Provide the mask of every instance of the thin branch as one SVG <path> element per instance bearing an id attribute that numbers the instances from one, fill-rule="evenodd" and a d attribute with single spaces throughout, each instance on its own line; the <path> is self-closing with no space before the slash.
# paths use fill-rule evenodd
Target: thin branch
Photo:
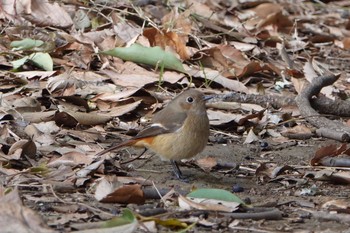
<path id="1" fill-rule="evenodd" d="M 333 84 L 339 77 L 334 75 L 327 75 L 314 78 L 312 83 L 306 85 L 299 95 L 296 98 L 296 102 L 302 116 L 308 119 L 306 120 L 319 129 L 316 133 L 321 136 L 341 141 L 350 141 L 350 127 L 345 126 L 342 122 L 337 121 L 328 119 L 319 115 L 317 111 L 312 108 L 310 101 L 313 97 L 319 93 L 323 87 Z M 308 117 L 311 116 L 318 116 L 320 117 Z"/>
<path id="2" fill-rule="evenodd" d="M 102 213 L 107 215 L 108 216 L 114 217 L 115 215 L 112 214 L 108 212 L 106 212 L 97 208 L 90 206 L 84 203 L 78 202 L 74 202 L 66 201 L 62 199 L 56 194 L 52 185 L 50 184 L 48 184 L 53 195 L 53 196 L 61 202 L 67 204 L 74 204 L 83 206 L 93 211 L 94 212 Z"/>

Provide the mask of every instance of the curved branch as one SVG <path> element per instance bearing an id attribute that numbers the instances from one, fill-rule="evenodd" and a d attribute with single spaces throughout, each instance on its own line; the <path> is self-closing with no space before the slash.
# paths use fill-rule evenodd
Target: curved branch
<path id="1" fill-rule="evenodd" d="M 298 107 L 302 116 L 306 118 L 308 122 L 318 128 L 322 128 L 322 133 L 315 131 L 320 136 L 331 138 L 337 140 L 346 141 L 350 141 L 350 127 L 345 126 L 342 122 L 331 120 L 321 116 L 317 111 L 312 108 L 310 101 L 314 95 L 316 95 L 320 92 L 323 87 L 333 84 L 339 77 L 334 75 L 324 75 L 314 79 L 312 83 L 308 84 L 304 88 L 295 99 Z"/>
<path id="2" fill-rule="evenodd" d="M 271 106 L 276 109 L 280 108 L 287 105 L 296 105 L 295 97 L 288 97 L 273 95 L 267 95 L 247 94 L 243 93 L 231 92 L 232 93 L 217 95 L 209 102 L 219 102 L 217 101 L 231 102 L 248 103 L 257 104 L 266 107 Z M 350 117 L 350 101 L 337 100 L 333 100 L 328 98 L 324 96 L 319 96 L 310 100 L 312 107 L 320 113 L 324 114 L 340 116 L 341 117 Z"/>

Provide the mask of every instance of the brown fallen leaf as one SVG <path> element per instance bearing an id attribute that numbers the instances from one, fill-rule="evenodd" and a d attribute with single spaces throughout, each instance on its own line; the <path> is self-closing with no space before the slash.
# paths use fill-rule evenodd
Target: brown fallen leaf
<path id="1" fill-rule="evenodd" d="M 160 84 L 158 83 L 168 82 L 174 84 L 178 82 L 185 77 L 180 73 L 172 71 L 165 71 L 160 75 L 159 73 L 151 72 L 147 70 L 137 67 L 136 64 L 131 64 L 131 62 L 125 62 L 124 66 L 120 67 L 125 71 L 122 73 L 107 69 L 100 72 L 106 74 L 113 82 L 115 85 L 130 88 L 138 88 L 135 90 L 138 90 L 149 84 L 155 83 Z M 123 92 L 126 91 L 131 90 L 129 89 L 127 90 L 123 90 Z M 133 66 L 136 69 L 132 69 Z M 124 96 L 125 98 L 130 96 Z"/>
<path id="2" fill-rule="evenodd" d="M 12 145 L 9 150 L 8 155 L 5 157 L 12 160 L 17 160 L 21 158 L 21 157 L 25 155 L 31 158 L 35 157 L 36 153 L 36 148 L 37 150 L 35 143 L 31 140 L 20 140 Z"/>
<path id="3" fill-rule="evenodd" d="M 229 79 L 223 76 L 217 71 L 212 69 L 206 68 L 204 68 L 200 70 L 196 68 L 190 68 L 188 67 L 187 71 L 190 75 L 195 77 L 199 77 L 208 81 L 208 80 L 221 85 L 226 88 L 230 90 L 236 91 L 238 92 L 249 93 L 248 89 L 243 83 L 236 80 Z"/>
<path id="4" fill-rule="evenodd" d="M 342 40 L 342 44 L 344 49 L 350 49 L 350 37 L 347 37 Z"/>
<path id="5" fill-rule="evenodd" d="M 256 176 L 266 176 L 270 178 L 275 178 L 280 175 L 286 171 L 294 170 L 294 168 L 290 166 L 286 165 L 282 166 L 277 166 L 277 164 L 269 163 L 262 163 L 256 170 Z"/>
<path id="6" fill-rule="evenodd" d="M 132 87 L 134 88 L 124 89 L 124 90 L 117 93 L 102 93 L 97 95 L 93 98 L 90 100 L 93 101 L 101 100 L 106 101 L 110 101 L 114 102 L 119 100 L 122 99 L 129 97 L 138 91 L 141 88 L 136 88 Z"/>
<path id="7" fill-rule="evenodd" d="M 104 114 L 99 114 L 91 112 L 90 113 L 76 112 L 71 111 L 67 111 L 66 114 L 68 114 L 78 123 L 82 125 L 92 126 L 93 125 L 103 124 L 111 120 L 113 116 L 109 116 Z M 71 119 L 69 122 L 67 118 L 67 122 L 72 128 L 74 124 L 74 121 Z"/>
<path id="8" fill-rule="evenodd" d="M 154 28 L 148 28 L 143 31 L 143 35 L 148 38 L 149 41 L 152 46 L 159 46 L 165 50 L 170 50 L 166 48 L 171 47 L 169 48 L 178 54 L 182 60 L 186 60 L 190 57 L 186 47 L 186 42 L 187 38 L 182 36 L 177 33 L 172 31 L 168 31 L 164 30 L 160 31 L 158 29 Z"/>
<path id="9" fill-rule="evenodd" d="M 341 155 L 341 154 L 350 155 L 350 148 L 347 148 L 347 144 L 344 143 L 339 146 L 335 144 L 333 144 L 319 148 L 315 153 L 315 155 L 311 159 L 310 163 L 312 166 L 323 165 L 322 162 L 324 160 L 328 158 L 335 157 Z"/>
<path id="10" fill-rule="evenodd" d="M 27 207 L 23 206 L 22 202 L 17 189 L 15 189 L 3 196 L 3 190 L 0 196 L 0 224 L 2 233 L 10 233 L 14 232 L 19 233 L 51 233 L 55 232 L 55 231 L 47 227 L 44 221 L 40 217 L 37 213 Z"/>
<path id="11" fill-rule="evenodd" d="M 53 120 L 54 116 L 55 116 L 56 112 L 54 109 L 53 111 L 39 112 L 27 112 L 22 114 L 23 118 L 27 121 L 31 123 L 37 123 L 49 121 Z"/>
<path id="12" fill-rule="evenodd" d="M 133 177 L 127 178 L 123 177 L 109 176 L 104 176 L 99 182 L 97 186 L 96 185 L 95 197 L 98 201 L 106 203 L 119 203 L 126 204 L 131 203 L 140 204 L 144 203 L 145 199 L 144 193 L 140 184 L 135 184 L 135 182 L 145 182 L 144 178 Z"/>
<path id="13" fill-rule="evenodd" d="M 48 167 L 58 167 L 62 165 L 74 167 L 81 164 L 85 165 L 92 164 L 90 163 L 94 160 L 82 153 L 76 152 L 69 152 L 64 154 L 61 157 L 54 159 L 47 164 Z"/>
<path id="14" fill-rule="evenodd" d="M 138 184 L 132 184 L 128 185 L 125 185 L 117 189 L 103 198 L 100 202 L 105 203 L 115 203 L 128 204 L 132 203 L 137 204 L 144 204 L 145 200 L 144 194 L 141 188 L 142 186 Z"/>
<path id="15" fill-rule="evenodd" d="M 211 171 L 218 163 L 216 158 L 212 157 L 207 157 L 199 159 L 196 160 L 196 164 L 202 169 L 207 172 Z"/>
<path id="16" fill-rule="evenodd" d="M 320 207 L 323 209 L 325 209 L 329 211 L 335 211 L 338 213 L 345 213 L 349 214 L 350 212 L 350 203 L 348 200 L 344 199 L 335 199 L 326 202 Z"/>
<path id="17" fill-rule="evenodd" d="M 326 181 L 335 184 L 350 184 L 350 172 L 348 171 L 337 171 L 326 169 L 322 169 L 324 170 L 313 172 L 308 172 L 305 174 L 305 178 L 306 177 L 314 178 L 315 180 Z"/>
<path id="18" fill-rule="evenodd" d="M 283 13 L 283 8 L 280 4 L 274 3 L 263 3 L 250 10 L 252 11 L 256 14 L 257 18 L 253 18 L 249 24 L 252 24 L 259 28 L 265 27 L 269 25 L 273 25 L 277 27 L 279 29 L 285 29 L 289 27 L 293 26 L 293 22 L 286 16 Z"/>
<path id="19" fill-rule="evenodd" d="M 127 104 L 111 108 L 113 109 L 107 113 L 105 114 L 113 117 L 118 117 L 130 112 L 136 109 L 142 102 L 142 100 L 140 100 Z"/>
<path id="20" fill-rule="evenodd" d="M 53 97 L 56 99 L 60 100 L 64 100 L 69 103 L 71 103 L 75 105 L 84 107 L 87 112 L 89 112 L 90 109 L 89 108 L 87 101 L 79 96 L 59 96 L 57 97 Z"/>
<path id="21" fill-rule="evenodd" d="M 250 75 L 263 69 L 258 62 L 254 62 L 249 60 L 241 51 L 229 45 L 218 45 L 218 46 L 198 51 L 193 57 L 200 56 L 200 61 L 203 66 L 217 70 L 221 72 L 223 76 L 228 77 L 245 77 Z"/>
<path id="22" fill-rule="evenodd" d="M 210 125 L 216 125 L 214 126 L 221 125 L 231 122 L 238 122 L 243 116 L 242 114 L 238 114 L 227 112 L 218 111 L 214 111 L 209 109 L 208 111 L 207 109 L 208 116 L 210 121 Z"/>
<path id="23" fill-rule="evenodd" d="M 314 134 L 309 127 L 308 127 L 304 125 L 297 125 L 291 128 L 287 128 L 281 132 L 281 135 L 290 139 L 306 139 L 311 138 Z M 295 123 L 294 121 L 290 121 L 287 123 L 289 126 L 289 123 Z"/>
<path id="24" fill-rule="evenodd" d="M 23 77 L 29 79 L 31 79 L 39 77 L 40 79 L 44 79 L 45 78 L 50 77 L 58 71 L 24 71 L 22 72 L 18 72 L 14 74 L 19 77 Z"/>
<path id="25" fill-rule="evenodd" d="M 237 123 L 240 125 L 244 125 L 248 120 L 255 119 L 258 121 L 260 121 L 263 117 L 266 110 L 267 109 L 264 109 L 256 113 L 254 113 L 247 115 L 240 119 Z"/>
<path id="26" fill-rule="evenodd" d="M 306 134 L 304 135 L 308 134 L 313 135 L 313 134 L 310 128 L 305 125 L 297 125 L 291 128 L 287 128 L 283 131 L 280 133 L 283 135 L 289 135 Z"/>
<path id="27" fill-rule="evenodd" d="M 65 112 L 57 112 L 55 115 L 54 119 L 56 124 L 60 127 L 62 126 L 70 128 L 73 128 L 77 126 L 78 125 L 78 121 L 72 116 L 69 114 Z"/>
<path id="28" fill-rule="evenodd" d="M 71 18 L 64 8 L 60 7 L 61 6 L 57 3 L 43 2 L 39 0 L 34 0 L 30 1 L 20 1 L 22 2 L 26 2 L 26 14 L 22 14 L 23 17 L 31 22 L 36 25 L 45 26 L 51 26 L 61 28 L 67 28 L 72 26 L 73 22 Z M 17 12 L 16 15 L 21 15 L 21 14 Z"/>
<path id="29" fill-rule="evenodd" d="M 243 144 L 248 144 L 259 141 L 260 140 L 258 136 L 255 133 L 253 129 L 250 129 L 247 136 L 246 137 L 245 142 L 244 140 Z"/>

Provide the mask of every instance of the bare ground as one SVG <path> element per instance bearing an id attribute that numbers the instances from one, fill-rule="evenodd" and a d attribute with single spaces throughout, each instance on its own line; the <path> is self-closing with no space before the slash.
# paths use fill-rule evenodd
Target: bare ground
<path id="1" fill-rule="evenodd" d="M 270 142 L 272 148 L 277 146 L 278 148 L 267 151 L 261 151 L 260 145 L 245 145 L 241 142 L 234 142 L 227 144 L 216 144 L 207 146 L 198 158 L 208 156 L 214 157 L 223 162 L 239 163 L 242 167 L 238 170 L 226 171 L 221 170 L 207 173 L 198 168 L 182 166 L 183 173 L 190 177 L 190 183 L 186 183 L 173 179 L 168 179 L 174 176 L 170 172 L 172 167 L 166 163 L 154 158 L 143 166 L 143 169 L 155 170 L 160 172 L 155 173 L 147 172 L 134 172 L 145 177 L 148 176 L 154 181 L 156 185 L 180 187 L 185 190 L 189 190 L 194 187 L 199 188 L 217 188 L 231 190 L 235 184 L 242 187 L 244 191 L 236 194 L 244 200 L 249 199 L 254 206 L 263 206 L 276 207 L 283 212 L 283 220 L 273 221 L 262 220 L 258 221 L 246 220 L 239 220 L 237 227 L 237 232 L 258 231 L 258 229 L 274 232 L 278 231 L 301 232 L 344 232 L 348 230 L 349 225 L 343 222 L 327 221 L 318 220 L 311 216 L 309 210 L 315 211 L 320 209 L 321 205 L 327 201 L 334 199 L 345 198 L 349 197 L 349 191 L 347 186 L 332 184 L 305 178 L 305 183 L 300 185 L 287 182 L 283 183 L 275 182 L 268 182 L 268 179 L 260 179 L 244 168 L 252 168 L 263 162 L 268 162 L 275 163 L 279 165 L 289 165 L 293 167 L 304 166 L 308 166 L 308 162 L 314 154 L 315 150 L 320 147 L 334 142 L 320 139 L 318 140 L 311 139 L 311 140 L 298 142 L 293 146 L 285 146 Z M 317 195 L 311 196 L 305 196 L 297 194 L 304 188 L 308 189 L 314 185 L 317 187 Z M 211 231 L 211 228 L 199 227 L 194 232 Z M 224 223 L 218 220 L 218 224 L 221 222 L 223 228 L 217 227 L 219 232 L 226 231 Z M 314 170 L 311 166 L 308 170 Z"/>
<path id="2" fill-rule="evenodd" d="M 240 163 L 240 169 L 218 169 L 210 172 L 206 172 L 189 162 L 181 164 L 182 172 L 190 178 L 188 183 L 177 180 L 173 175 L 170 164 L 154 156 L 149 159 L 138 160 L 128 165 L 131 169 L 127 175 L 148 178 L 158 188 L 174 188 L 187 193 L 193 188 L 218 188 L 232 191 L 233 186 L 243 188 L 242 192 L 236 193 L 239 197 L 255 206 L 273 207 L 279 209 L 283 214 L 283 220 L 235 220 L 229 217 L 212 214 L 205 216 L 212 225 L 206 226 L 198 224 L 189 231 L 194 232 L 335 232 L 348 232 L 349 224 L 344 222 L 322 220 L 312 215 L 312 211 L 318 211 L 325 202 L 335 199 L 346 199 L 349 195 L 348 186 L 332 184 L 304 177 L 304 172 L 316 169 L 309 166 L 308 162 L 317 148 L 335 142 L 319 139 L 312 139 L 305 141 L 299 141 L 294 143 L 282 144 L 268 142 L 270 150 L 262 150 L 260 145 L 247 145 L 237 140 L 224 144 L 210 144 L 196 159 L 203 158 L 209 156 L 214 157 L 220 162 Z M 83 216 L 75 216 L 80 212 L 84 216 L 88 214 L 90 221 L 101 220 L 101 213 L 95 216 L 92 211 L 85 208 L 89 206 L 114 214 L 120 210 L 120 206 L 115 204 L 103 204 L 96 202 L 87 189 L 79 192 L 59 194 L 55 194 L 67 203 L 62 203 L 56 200 L 52 202 L 42 203 L 24 199 L 26 205 L 38 211 L 49 225 L 57 230 L 65 231 L 74 229 L 75 224 L 80 223 Z M 270 178 L 255 175 L 254 172 L 259 164 L 266 162 L 292 166 L 298 170 L 300 174 L 295 173 L 282 175 L 272 183 Z M 133 210 L 138 211 L 146 208 L 163 207 L 163 203 L 158 200 L 148 200 L 144 206 L 136 205 L 127 205 Z M 22 194 L 41 196 L 40 191 L 33 189 L 23 189 Z M 312 195 L 301 195 L 300 192 L 304 189 L 309 190 L 312 186 L 316 187 L 317 193 Z M 175 217 L 183 220 L 192 216 L 174 212 L 166 217 Z M 78 205 L 71 205 L 70 201 L 74 202 L 85 203 L 86 206 Z M 159 232 L 172 232 L 167 228 L 160 228 Z M 72 208 L 72 214 L 66 212 L 68 208 Z M 60 208 L 66 209 L 63 213 L 59 213 Z M 77 207 L 80 211 L 76 211 L 73 207 Z M 131 153 L 138 152 L 131 149 Z M 62 225 L 58 224 L 61 218 Z"/>

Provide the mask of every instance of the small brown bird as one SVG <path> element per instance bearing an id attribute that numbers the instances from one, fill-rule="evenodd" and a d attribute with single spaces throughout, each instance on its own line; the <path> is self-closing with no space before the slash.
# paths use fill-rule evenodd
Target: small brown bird
<path id="1" fill-rule="evenodd" d="M 209 135 L 209 121 L 206 110 L 205 101 L 211 98 L 210 96 L 206 96 L 198 90 L 192 89 L 188 89 L 175 98 L 163 109 L 155 114 L 150 124 L 147 126 L 134 137 L 117 145 L 100 152 L 98 155 L 104 154 L 108 152 L 125 146 L 142 147 L 149 149 L 154 152 L 162 158 L 170 160 L 174 169 L 175 175 L 180 179 L 184 178 L 176 162 L 182 159 L 188 159 L 193 157 L 202 151 L 205 147 L 207 143 Z"/>

